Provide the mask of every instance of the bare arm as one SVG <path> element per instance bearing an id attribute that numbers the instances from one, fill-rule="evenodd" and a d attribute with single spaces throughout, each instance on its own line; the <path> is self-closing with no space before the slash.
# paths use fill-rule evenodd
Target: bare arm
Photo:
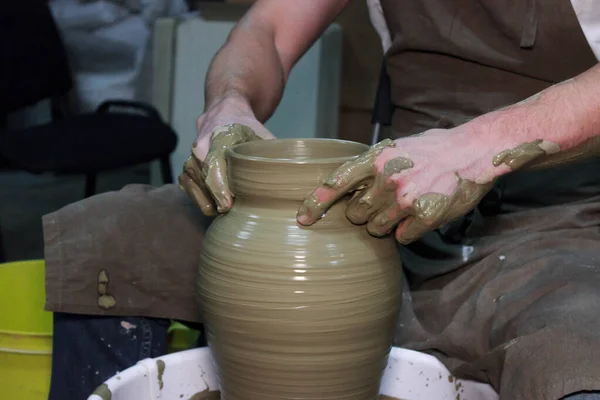
<path id="1" fill-rule="evenodd" d="M 534 168 L 547 167 L 600 155 L 600 63 L 576 77 L 556 85 L 522 102 L 479 117 L 461 127 L 473 145 L 475 150 L 481 154 L 494 165 L 493 174 L 497 176 L 521 168 Z"/>
<path id="2" fill-rule="evenodd" d="M 280 101 L 287 78 L 294 64 L 351 0 L 258 0 L 231 32 L 226 43 L 212 61 L 205 84 L 205 110 L 196 122 L 198 135 L 192 146 L 192 156 L 184 163 L 184 170 L 179 179 L 179 184 L 198 205 L 207 216 L 225 212 L 231 208 L 234 196 L 228 185 L 226 154 L 227 149 L 236 144 L 248 141 L 273 138 L 274 136 L 263 124 L 273 113 Z"/>
<path id="3" fill-rule="evenodd" d="M 287 78 L 293 66 L 302 55 L 322 33 L 350 0 L 258 0 L 232 31 L 226 43 L 213 60 L 207 76 L 205 92 L 206 100 L 205 112 L 219 102 L 231 101 L 241 108 L 249 107 L 259 121 L 263 122 L 271 116 L 280 101 Z"/>

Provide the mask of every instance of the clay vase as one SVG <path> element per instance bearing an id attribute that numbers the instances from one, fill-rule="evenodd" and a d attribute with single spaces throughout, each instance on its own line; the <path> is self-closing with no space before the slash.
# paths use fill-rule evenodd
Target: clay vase
<path id="1" fill-rule="evenodd" d="M 218 370 L 222 400 L 342 399 L 347 400 L 376 400 L 380 382 L 392 344 L 401 298 L 401 265 L 395 240 L 391 238 L 376 238 L 369 235 L 364 226 L 353 225 L 345 216 L 346 198 L 336 203 L 319 222 L 310 227 L 300 227 L 294 218 L 302 201 L 338 166 L 365 151 L 367 147 L 357 143 L 326 139 L 279 139 L 251 142 L 235 146 L 227 155 L 230 187 L 235 197 L 234 205 L 230 211 L 214 220 L 205 236 L 199 272 L 199 294 L 208 341 Z"/>

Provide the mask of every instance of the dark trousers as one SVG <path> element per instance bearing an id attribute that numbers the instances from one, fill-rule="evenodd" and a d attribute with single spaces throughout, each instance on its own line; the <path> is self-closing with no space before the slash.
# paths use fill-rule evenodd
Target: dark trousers
<path id="1" fill-rule="evenodd" d="M 167 354 L 167 333 L 171 320 L 137 317 L 98 317 L 59 313 L 54 313 L 54 322 L 52 373 L 49 400 L 86 400 L 97 387 L 120 371 L 127 369 L 143 359 L 158 357 Z"/>

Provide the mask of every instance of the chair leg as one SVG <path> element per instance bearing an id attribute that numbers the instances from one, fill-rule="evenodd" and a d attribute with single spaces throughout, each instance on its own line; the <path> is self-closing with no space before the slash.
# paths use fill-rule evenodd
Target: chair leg
<path id="1" fill-rule="evenodd" d="M 85 191 L 85 198 L 86 198 L 93 196 L 96 192 L 96 181 L 97 175 L 94 173 L 88 173 L 90 174 L 86 174 Z"/>
<path id="2" fill-rule="evenodd" d="M 169 156 L 165 156 L 160 159 L 161 171 L 163 182 L 165 184 L 169 184 L 173 183 L 172 169 L 170 160 Z"/>

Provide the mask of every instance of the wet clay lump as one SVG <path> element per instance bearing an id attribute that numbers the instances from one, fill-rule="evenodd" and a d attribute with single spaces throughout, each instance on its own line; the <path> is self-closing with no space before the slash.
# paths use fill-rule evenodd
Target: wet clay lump
<path id="1" fill-rule="evenodd" d="M 199 392 L 195 394 L 187 400 L 220 400 L 220 392 L 218 391 L 209 391 L 207 388 L 205 391 Z"/>
<path id="2" fill-rule="evenodd" d="M 342 198 L 314 226 L 302 227 L 296 223 L 296 212 L 305 197 L 340 165 L 369 149 L 362 144 L 326 139 L 280 139 L 245 143 L 235 146 L 227 155 L 229 182 L 235 200 L 230 211 L 214 220 L 204 238 L 199 275 L 199 296 L 209 344 L 218 370 L 222 396 L 226 400 L 274 399 L 319 399 L 372 400 L 378 398 L 380 382 L 392 343 L 401 299 L 401 266 L 394 237 L 374 238 L 363 227 L 352 224 L 345 215 L 348 198 Z"/>

